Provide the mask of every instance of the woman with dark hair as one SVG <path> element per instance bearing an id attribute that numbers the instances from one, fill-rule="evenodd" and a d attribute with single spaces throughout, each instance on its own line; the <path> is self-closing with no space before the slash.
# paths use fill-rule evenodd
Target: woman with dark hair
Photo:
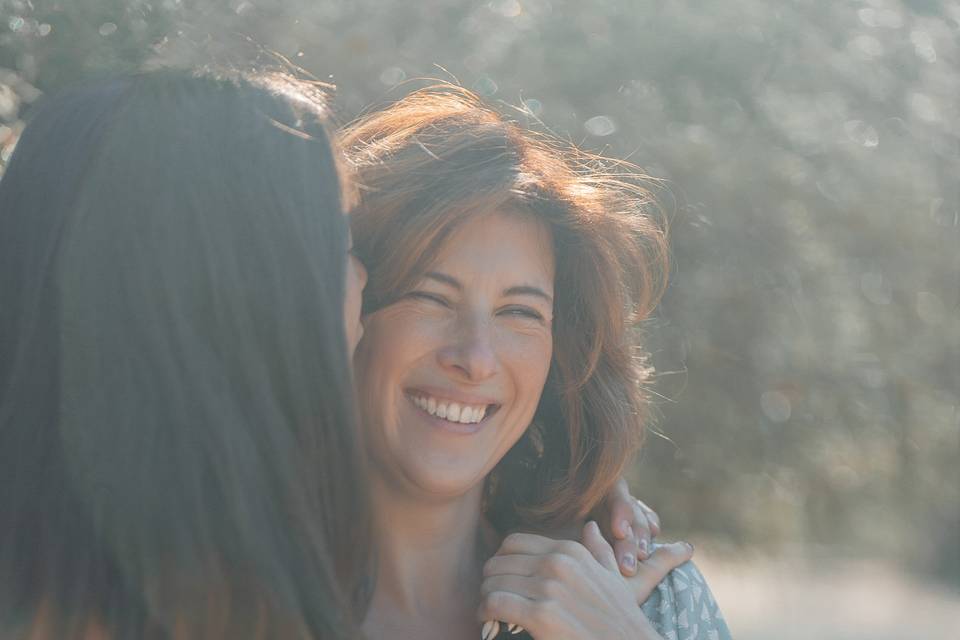
<path id="1" fill-rule="evenodd" d="M 0 184 L 0 634 L 3 638 L 111 640 L 355 637 L 361 613 L 354 597 L 367 573 L 368 501 L 364 467 L 355 436 L 349 359 L 359 335 L 359 298 L 365 275 L 348 254 L 349 237 L 337 158 L 324 127 L 325 112 L 321 89 L 283 76 L 216 77 L 163 72 L 98 82 L 46 101 L 25 131 Z"/>
<path id="2" fill-rule="evenodd" d="M 341 139 L 365 195 L 350 217 L 357 248 L 371 275 L 364 299 L 365 333 L 355 360 L 366 444 L 371 456 L 371 482 L 375 519 L 380 525 L 377 585 L 364 629 L 369 637 L 490 638 L 524 629 L 535 638 L 725 638 L 730 636 L 700 575 L 690 564 L 673 572 L 646 604 L 621 576 L 615 556 L 593 521 L 586 523 L 580 543 L 515 531 L 554 532 L 586 518 L 611 490 L 640 444 L 648 406 L 642 386 L 649 372 L 636 352 L 633 328 L 652 311 L 665 285 L 668 250 L 664 235 L 648 214 L 650 197 L 622 167 L 526 132 L 465 90 L 445 85 L 418 91 L 346 128 Z"/>

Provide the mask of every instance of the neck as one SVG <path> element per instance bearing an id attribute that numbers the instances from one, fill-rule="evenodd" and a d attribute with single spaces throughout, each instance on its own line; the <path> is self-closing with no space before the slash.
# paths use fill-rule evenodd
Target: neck
<path id="1" fill-rule="evenodd" d="M 447 499 L 425 499 L 411 495 L 398 487 L 398 483 L 374 473 L 372 492 L 378 532 L 377 581 L 368 621 L 400 618 L 407 621 L 444 619 L 452 622 L 466 618 L 472 625 L 479 600 L 482 565 L 495 549 L 489 526 L 481 518 L 482 485 L 464 495 Z"/>

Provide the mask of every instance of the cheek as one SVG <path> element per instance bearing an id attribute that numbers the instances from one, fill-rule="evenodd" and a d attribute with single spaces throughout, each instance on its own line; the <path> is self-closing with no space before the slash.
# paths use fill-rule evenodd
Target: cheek
<path id="1" fill-rule="evenodd" d="M 429 354 L 430 346 L 427 340 L 431 334 L 422 330 L 418 323 L 413 322 L 390 307 L 364 317 L 364 337 L 357 357 L 358 381 L 361 394 L 367 403 L 377 405 L 382 413 L 401 393 L 403 380 Z"/>
<path id="2" fill-rule="evenodd" d="M 508 356 L 509 368 L 516 386 L 516 395 L 519 405 L 529 411 L 535 410 L 547 378 L 551 364 L 553 347 L 552 338 L 548 333 L 543 335 L 512 336 L 511 342 L 504 351 Z M 529 409 L 532 404 L 534 409 Z"/>

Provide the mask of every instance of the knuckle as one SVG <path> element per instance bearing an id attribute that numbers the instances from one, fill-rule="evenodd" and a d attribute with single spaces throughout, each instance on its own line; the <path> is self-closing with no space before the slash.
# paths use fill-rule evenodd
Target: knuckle
<path id="1" fill-rule="evenodd" d="M 495 577 L 484 580 L 481 584 L 481 596 L 485 596 L 496 591 L 498 588 L 499 581 Z"/>
<path id="2" fill-rule="evenodd" d="M 581 544 L 574 541 L 565 540 L 558 543 L 558 552 L 577 560 L 581 560 L 590 552 Z"/>
<path id="3" fill-rule="evenodd" d="M 633 511 L 633 517 L 636 523 L 641 524 L 646 527 L 648 520 L 646 512 L 638 505 L 634 504 L 632 511 Z"/>
<path id="4" fill-rule="evenodd" d="M 504 611 L 508 605 L 509 599 L 508 594 L 502 591 L 493 590 L 485 594 L 482 601 L 482 611 L 485 613 L 495 613 Z"/>
<path id="5" fill-rule="evenodd" d="M 521 533 L 514 532 L 509 534 L 504 538 L 502 543 L 502 547 L 512 548 L 520 545 L 523 541 L 525 536 Z"/>
<path id="6" fill-rule="evenodd" d="M 568 556 L 561 553 L 552 553 L 545 556 L 542 561 L 542 570 L 545 575 L 557 578 L 562 578 L 568 576 L 572 568 L 573 560 Z"/>
<path id="7" fill-rule="evenodd" d="M 564 583 L 561 580 L 550 579 L 543 581 L 541 588 L 545 601 L 551 601 L 560 600 L 563 596 L 566 590 Z"/>

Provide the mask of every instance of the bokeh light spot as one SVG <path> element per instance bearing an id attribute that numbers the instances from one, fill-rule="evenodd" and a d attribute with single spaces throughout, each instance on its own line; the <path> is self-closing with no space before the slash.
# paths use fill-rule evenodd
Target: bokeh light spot
<path id="1" fill-rule="evenodd" d="M 927 32 L 920 30 L 913 30 L 910 35 L 911 42 L 914 44 L 915 54 L 921 59 L 928 63 L 934 63 L 937 59 L 937 54 L 933 45 L 933 41 L 931 37 Z"/>
<path id="2" fill-rule="evenodd" d="M 913 92 L 910 96 L 910 107 L 914 114 L 922 120 L 929 122 L 936 122 L 940 120 L 939 110 L 936 104 L 930 96 L 919 92 Z"/>
<path id="3" fill-rule="evenodd" d="M 390 67 L 382 71 L 379 78 L 382 83 L 389 86 L 393 86 L 405 80 L 407 76 L 404 70 L 399 67 Z"/>
<path id="4" fill-rule="evenodd" d="M 784 393 L 774 390 L 770 390 L 763 393 L 760 401 L 762 410 L 765 416 L 774 423 L 783 423 L 789 420 L 792 413 L 792 409 L 790 401 Z"/>
<path id="5" fill-rule="evenodd" d="M 488 76 L 483 76 L 475 83 L 474 88 L 481 96 L 488 97 L 496 94 L 499 88 L 496 82 Z"/>
<path id="6" fill-rule="evenodd" d="M 612 119 L 604 115 L 598 115 L 587 120 L 584 124 L 584 128 L 589 134 L 600 137 L 604 137 L 613 134 L 616 130 L 616 126 Z"/>
<path id="7" fill-rule="evenodd" d="M 899 28 L 903 26 L 903 17 L 901 13 L 892 9 L 882 9 L 876 12 L 876 17 L 878 26 L 886 28 L 895 29 Z"/>
<path id="8" fill-rule="evenodd" d="M 860 21 L 865 25 L 871 27 L 879 27 L 879 22 L 877 16 L 877 12 L 872 8 L 869 7 L 858 10 L 857 14 Z"/>
<path id="9" fill-rule="evenodd" d="M 247 1 L 243 1 L 238 4 L 235 9 L 235 13 L 241 16 L 246 14 L 256 8 L 252 2 Z"/>
<path id="10" fill-rule="evenodd" d="M 522 5 L 516 0 L 494 0 L 490 5 L 491 9 L 502 16 L 510 18 L 518 17 L 522 12 Z"/>
<path id="11" fill-rule="evenodd" d="M 523 109 L 534 116 L 540 116 L 543 111 L 543 104 L 535 98 L 527 98 L 522 101 Z"/>
<path id="12" fill-rule="evenodd" d="M 848 46 L 848 50 L 854 55 L 863 60 L 872 60 L 883 55 L 884 51 L 880 40 L 870 35 L 862 34 L 851 40 Z"/>
<path id="13" fill-rule="evenodd" d="M 850 140 L 864 147 L 871 148 L 878 146 L 879 140 L 879 136 L 877 130 L 872 126 L 861 120 L 850 120 L 844 123 L 844 131 Z"/>

